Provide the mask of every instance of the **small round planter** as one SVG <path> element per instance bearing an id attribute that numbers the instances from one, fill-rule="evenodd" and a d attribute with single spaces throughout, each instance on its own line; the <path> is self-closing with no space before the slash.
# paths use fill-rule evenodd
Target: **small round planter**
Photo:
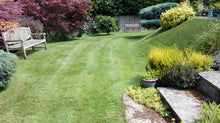
<path id="1" fill-rule="evenodd" d="M 158 79 L 153 80 L 141 79 L 141 85 L 143 88 L 154 87 L 155 87 L 156 83 Z"/>
<path id="2" fill-rule="evenodd" d="M 204 16 L 208 16 L 208 12 L 201 12 L 201 15 Z"/>

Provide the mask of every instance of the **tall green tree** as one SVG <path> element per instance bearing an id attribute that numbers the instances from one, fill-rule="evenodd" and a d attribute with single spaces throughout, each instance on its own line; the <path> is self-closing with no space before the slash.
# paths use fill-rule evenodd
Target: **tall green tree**
<path id="1" fill-rule="evenodd" d="M 161 3 L 168 2 L 178 2 L 181 0 L 92 0 L 91 4 L 93 5 L 93 8 L 91 12 L 91 16 L 102 15 L 114 16 L 121 15 L 133 15 L 138 14 L 139 10 L 146 7 L 154 5 Z"/>

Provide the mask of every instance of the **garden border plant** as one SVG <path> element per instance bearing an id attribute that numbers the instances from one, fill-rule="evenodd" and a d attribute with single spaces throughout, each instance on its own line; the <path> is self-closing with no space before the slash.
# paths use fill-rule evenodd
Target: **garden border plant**
<path id="1" fill-rule="evenodd" d="M 212 60 L 209 56 L 204 55 L 200 52 L 196 52 L 196 51 L 189 48 L 187 48 L 183 51 L 181 51 L 176 47 L 166 47 L 164 48 L 153 48 L 150 52 L 148 56 L 148 61 L 152 69 L 155 69 L 160 71 L 160 78 L 158 82 L 159 87 L 160 86 L 171 86 L 169 85 L 170 83 L 166 81 L 169 80 L 173 77 L 177 80 L 179 79 L 185 81 L 181 84 L 182 83 L 172 83 L 171 85 L 175 87 L 181 88 L 185 88 L 192 87 L 196 84 L 192 84 L 199 78 L 195 74 L 201 71 L 208 70 L 209 70 L 211 65 Z M 191 76 L 181 75 L 181 73 L 186 73 L 186 71 L 191 72 L 194 74 Z M 173 68 L 176 64 L 180 64 L 179 68 Z M 174 72 L 175 72 L 175 77 L 170 75 Z M 190 79 L 194 82 L 187 81 L 187 79 Z M 188 67 L 180 67 L 182 66 L 190 66 Z M 186 79 L 185 77 L 190 77 Z M 164 78 L 164 77 L 168 77 L 169 78 Z M 176 72 L 174 71 L 178 71 L 179 72 Z"/>
<path id="2" fill-rule="evenodd" d="M 17 56 L 13 54 L 4 52 L 5 51 L 0 50 L 0 90 L 4 89 L 8 84 L 10 81 L 11 77 L 15 74 L 17 62 L 18 60 Z"/>
<path id="3" fill-rule="evenodd" d="M 207 103 L 205 102 L 202 106 L 203 113 L 201 114 L 203 115 L 200 115 L 201 120 L 197 121 L 199 120 L 196 120 L 195 123 L 202 123 L 200 122 L 205 123 L 210 123 L 208 122 L 213 123 L 219 123 L 220 121 L 220 104 L 216 104 L 216 102 L 212 102 L 211 104 L 211 102 Z"/>
<path id="4" fill-rule="evenodd" d="M 170 112 L 168 106 L 169 105 L 164 104 L 161 99 L 161 96 L 159 92 L 156 88 L 152 87 L 147 88 L 143 88 L 139 85 L 141 84 L 135 84 L 137 85 L 132 85 L 129 87 L 128 87 L 127 91 L 126 91 L 129 96 L 136 102 L 140 104 L 142 104 L 149 108 L 152 108 L 157 112 L 163 117 L 167 119 L 171 118 L 170 117 Z"/>

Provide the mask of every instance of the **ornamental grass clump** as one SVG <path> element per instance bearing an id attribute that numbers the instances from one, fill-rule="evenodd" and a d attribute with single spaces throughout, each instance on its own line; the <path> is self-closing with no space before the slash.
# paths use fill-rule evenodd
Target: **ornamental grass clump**
<path id="1" fill-rule="evenodd" d="M 193 8 L 191 7 L 190 6 L 190 2 L 187 0 L 185 2 L 181 2 L 181 4 L 176 7 L 169 10 L 161 14 L 160 18 L 161 18 L 160 24 L 163 30 L 169 29 L 170 28 L 175 27 L 180 24 L 192 17 L 194 16 Z"/>
<path id="2" fill-rule="evenodd" d="M 136 84 L 138 85 L 133 85 L 128 88 L 126 92 L 127 92 L 128 95 L 132 98 L 133 98 L 134 101 L 140 104 L 142 104 L 150 108 L 152 108 L 162 116 L 165 117 L 169 117 L 170 113 L 168 110 L 168 106 L 163 103 L 161 99 L 161 97 L 158 90 L 155 88 L 154 87 L 144 88 L 141 87 L 140 84 Z"/>

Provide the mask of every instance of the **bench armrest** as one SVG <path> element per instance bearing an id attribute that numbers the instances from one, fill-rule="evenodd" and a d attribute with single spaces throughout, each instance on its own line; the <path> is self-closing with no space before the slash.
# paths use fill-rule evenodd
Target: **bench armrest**
<path id="1" fill-rule="evenodd" d="M 6 44 L 11 44 L 20 42 L 20 43 L 24 42 L 21 40 L 9 40 L 4 42 L 8 43 Z"/>
<path id="2" fill-rule="evenodd" d="M 22 42 L 22 40 L 8 40 L 5 42 Z"/>

